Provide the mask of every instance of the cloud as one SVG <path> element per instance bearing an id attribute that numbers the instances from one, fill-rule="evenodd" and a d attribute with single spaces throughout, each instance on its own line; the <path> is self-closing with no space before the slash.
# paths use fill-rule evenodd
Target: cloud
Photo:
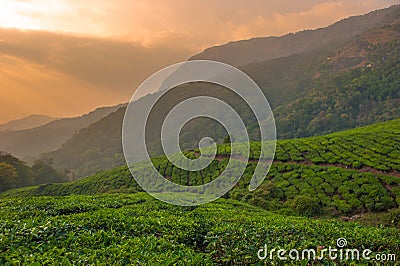
<path id="1" fill-rule="evenodd" d="M 199 50 L 215 44 L 221 44 L 229 41 L 260 36 L 280 35 L 293 31 L 325 26 L 347 16 L 361 14 L 377 8 L 381 8 L 400 2 L 396 0 L 305 0 L 301 1 L 285 0 L 276 1 L 256 0 L 251 1 L 239 0 L 208 0 L 198 1 L 176 0 L 148 0 L 144 1 L 120 0 L 110 1 L 106 0 L 80 1 L 61 0 L 57 1 L 47 0 L 29 0 L 22 2 L 11 0 L 4 0 L 0 14 L 0 28 L 4 24 L 9 26 L 13 23 L 26 28 L 44 29 L 59 32 L 75 33 L 108 37 L 117 37 L 131 40 L 148 45 L 157 41 L 162 34 L 173 33 L 171 40 L 178 36 L 185 46 Z"/>
<path id="2" fill-rule="evenodd" d="M 109 104 L 129 100 L 133 91 L 143 80 L 156 71 L 166 66 L 186 59 L 205 48 L 234 40 L 247 39 L 258 36 L 282 35 L 289 32 L 326 26 L 347 16 L 360 14 L 397 3 L 399 0 L 350 0 L 346 1 L 308 0 L 301 1 L 285 0 L 275 1 L 255 0 L 251 1 L 239 0 L 208 0 L 198 1 L 176 0 L 148 0 L 144 1 L 116 0 L 75 1 L 67 0 L 3 0 L 0 13 L 0 122 L 17 116 L 39 112 L 58 116 L 61 110 L 67 115 L 77 114 L 97 105 Z M 31 99 L 35 99 L 35 104 L 31 105 Z M 28 29 L 40 29 L 34 31 Z"/>
<path id="3" fill-rule="evenodd" d="M 170 40 L 163 45 L 160 39 L 157 46 L 153 45 L 146 47 L 139 43 L 100 38 L 76 36 L 37 31 L 21 31 L 13 29 L 0 29 L 0 122 L 32 113 L 43 113 L 56 116 L 70 116 L 86 112 L 97 106 L 127 102 L 138 85 L 151 74 L 172 63 L 184 61 L 191 53 Z"/>
<path id="4" fill-rule="evenodd" d="M 268 15 L 255 11 L 252 17 L 248 16 L 242 19 L 238 18 L 226 21 L 217 34 L 222 42 L 227 39 L 235 40 L 248 39 L 257 36 L 280 36 L 289 33 L 309 29 L 313 29 L 330 25 L 337 21 L 348 17 L 354 15 L 364 14 L 370 11 L 388 6 L 399 1 L 384 1 L 372 0 L 366 1 L 354 0 L 352 1 L 321 1 L 307 8 L 303 7 L 291 12 L 282 12 L 282 10 L 275 11 Z"/>
<path id="5" fill-rule="evenodd" d="M 41 114 L 50 114 L 54 116 L 60 117 L 72 115 L 79 115 L 98 106 L 109 104 L 111 99 L 116 99 L 117 95 L 108 90 L 97 87 L 83 81 L 50 69 L 42 65 L 36 64 L 12 57 L 2 55 L 0 58 L 0 108 L 1 117 L 0 122 L 4 122 L 8 120 L 34 113 Z"/>
<path id="6" fill-rule="evenodd" d="M 141 43 L 119 41 L 110 39 L 89 37 L 81 37 L 58 34 L 47 32 L 8 30 L 4 29 L 0 31 L 0 55 L 7 55 L 29 61 L 36 64 L 40 64 L 48 68 L 79 79 L 96 86 L 117 90 L 125 90 L 136 86 L 149 75 L 164 66 L 168 65 L 172 62 L 183 60 L 190 55 L 190 51 L 186 51 L 171 40 L 168 43 L 159 41 L 157 46 L 144 47 Z"/>

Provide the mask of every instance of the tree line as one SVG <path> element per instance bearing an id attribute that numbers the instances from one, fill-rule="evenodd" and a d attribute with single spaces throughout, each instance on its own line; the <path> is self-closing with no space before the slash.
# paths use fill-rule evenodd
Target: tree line
<path id="1" fill-rule="evenodd" d="M 32 166 L 30 166 L 24 161 L 23 161 L 9 153 L 0 151 L 0 192 L 5 191 L 9 189 L 20 187 L 36 185 L 47 183 L 58 182 L 65 182 L 69 180 L 66 174 L 53 168 L 52 165 L 52 161 L 48 159 L 41 159 L 34 162 Z"/>

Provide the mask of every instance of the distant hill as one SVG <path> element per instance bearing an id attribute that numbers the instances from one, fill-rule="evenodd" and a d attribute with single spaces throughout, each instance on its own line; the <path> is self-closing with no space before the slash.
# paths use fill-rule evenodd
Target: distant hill
<path id="1" fill-rule="evenodd" d="M 44 115 L 31 115 L 26 117 L 10 121 L 6 123 L 2 124 L 0 124 L 0 131 L 10 131 L 23 130 L 30 129 L 32 128 L 41 126 L 52 121 L 56 120 L 57 118 L 52 117 Z"/>
<path id="2" fill-rule="evenodd" d="M 47 158 L 52 159 L 57 168 L 74 170 L 72 176 L 77 178 L 91 174 L 103 169 L 113 168 L 124 164 L 125 160 L 122 153 L 122 122 L 125 112 L 125 108 L 121 107 L 116 111 L 103 118 L 86 128 L 82 128 L 79 132 L 66 142 L 57 150 L 43 155 Z"/>
<path id="3" fill-rule="evenodd" d="M 190 58 L 192 60 L 204 59 L 220 61 L 236 66 L 241 66 L 256 62 L 259 62 L 276 58 L 283 57 L 298 53 L 318 49 L 330 45 L 338 45 L 350 39 L 358 34 L 373 28 L 378 27 L 391 22 L 394 18 L 398 17 L 400 10 L 399 5 L 384 9 L 371 12 L 365 15 L 351 17 L 340 21 L 328 27 L 314 30 L 307 30 L 295 33 L 291 33 L 281 37 L 263 37 L 246 40 L 232 42 L 219 46 L 208 48 L 204 51 Z"/>
<path id="4" fill-rule="evenodd" d="M 8 132 L 0 132 L 0 150 L 12 153 L 14 155 L 20 158 L 29 159 L 33 157 L 36 157 L 43 153 L 58 149 L 65 141 L 69 139 L 81 129 L 86 127 L 115 111 L 123 105 L 116 106 L 99 108 L 87 114 L 77 117 L 61 119 L 53 121 L 39 127 L 36 127 L 31 129 Z"/>

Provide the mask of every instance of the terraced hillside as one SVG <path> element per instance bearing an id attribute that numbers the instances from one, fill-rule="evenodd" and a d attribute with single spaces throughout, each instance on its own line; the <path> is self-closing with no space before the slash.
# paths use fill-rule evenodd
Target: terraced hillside
<path id="1" fill-rule="evenodd" d="M 274 164 L 263 184 L 255 192 L 249 192 L 247 187 L 253 173 L 259 153 L 259 143 L 255 142 L 251 143 L 251 155 L 244 175 L 232 191 L 228 193 L 226 197 L 243 201 L 267 209 L 286 213 L 313 216 L 348 216 L 365 213 L 386 211 L 392 209 L 397 209 L 400 203 L 400 180 L 399 176 L 400 166 L 400 119 L 319 137 L 278 141 Z M 14 190 L 8 192 L 2 195 L 11 196 L 69 195 L 73 194 L 94 194 L 116 192 L 134 193 L 141 191 L 126 166 L 110 170 L 104 171 L 92 176 L 74 182 L 61 184 L 50 184 Z M 172 165 L 165 156 L 153 159 L 154 164 L 162 175 L 176 183 L 187 185 L 197 185 L 209 182 L 219 176 L 226 166 L 229 159 L 230 149 L 230 144 L 218 145 L 218 154 L 209 167 L 201 171 L 193 172 L 184 171 Z M 186 156 L 194 158 L 198 156 L 198 151 L 188 151 Z M 232 158 L 241 160 L 240 154 L 235 154 Z"/>

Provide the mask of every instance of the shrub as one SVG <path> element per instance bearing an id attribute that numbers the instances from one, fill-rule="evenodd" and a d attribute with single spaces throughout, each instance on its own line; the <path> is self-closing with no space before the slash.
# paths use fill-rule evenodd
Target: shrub
<path id="1" fill-rule="evenodd" d="M 322 207 L 318 200 L 316 198 L 304 195 L 297 195 L 295 198 L 286 202 L 285 205 L 290 208 L 295 212 L 300 215 L 311 216 L 317 216 L 321 214 Z"/>

